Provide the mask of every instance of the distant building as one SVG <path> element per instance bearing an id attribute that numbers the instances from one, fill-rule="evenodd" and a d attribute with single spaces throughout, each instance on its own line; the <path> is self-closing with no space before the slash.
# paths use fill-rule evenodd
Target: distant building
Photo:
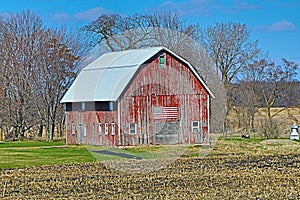
<path id="1" fill-rule="evenodd" d="M 176 144 L 207 143 L 209 139 L 209 107 L 210 97 L 214 97 L 209 89 L 191 65 L 186 61 L 171 51 L 163 47 L 154 47 L 145 49 L 129 50 L 104 54 L 88 65 L 81 71 L 76 79 L 61 101 L 65 105 L 66 113 L 66 144 L 82 144 L 115 146 L 124 145 L 163 144 Z"/>

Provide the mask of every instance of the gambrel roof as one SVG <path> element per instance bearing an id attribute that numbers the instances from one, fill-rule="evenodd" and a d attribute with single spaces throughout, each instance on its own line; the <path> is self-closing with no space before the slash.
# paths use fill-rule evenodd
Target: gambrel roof
<path id="1" fill-rule="evenodd" d="M 75 102 L 104 101 L 117 101 L 140 67 L 151 58 L 162 51 L 165 51 L 174 56 L 181 61 L 186 64 L 208 92 L 210 96 L 214 97 L 212 93 L 190 63 L 189 63 L 165 47 L 152 47 L 150 48 L 129 50 L 116 52 L 106 53 L 102 55 L 94 61 L 89 64 L 84 68 L 82 70 L 62 99 L 60 103 Z"/>

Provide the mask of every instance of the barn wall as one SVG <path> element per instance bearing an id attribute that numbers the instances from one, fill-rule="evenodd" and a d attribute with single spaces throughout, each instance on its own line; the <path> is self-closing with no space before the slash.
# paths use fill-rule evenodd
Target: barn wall
<path id="1" fill-rule="evenodd" d="M 67 113 L 67 120 L 66 128 L 67 144 L 107 145 L 107 146 L 130 145 L 155 144 L 179 144 L 204 143 L 208 142 L 208 133 L 209 129 L 208 116 L 208 94 L 201 84 L 186 66 L 170 55 L 166 55 L 166 67 L 161 69 L 157 58 L 146 64 L 140 69 L 135 77 L 126 89 L 120 100 L 119 105 L 115 101 L 113 111 L 95 111 L 96 105 L 89 109 L 89 104 L 86 105 L 87 110 L 83 111 L 79 110 L 81 106 L 76 104 L 78 108 L 74 110 L 73 105 Z M 199 130 L 193 129 L 193 122 L 198 123 Z M 118 121 L 118 115 L 120 115 L 120 119 Z M 162 114 L 163 110 L 167 113 Z M 120 129 L 120 136 L 118 132 Z"/>
<path id="2" fill-rule="evenodd" d="M 164 69 L 161 69 L 158 63 L 158 59 L 153 60 L 142 68 L 130 85 L 122 98 L 120 106 L 121 110 L 121 128 L 123 137 L 122 142 L 123 145 L 153 144 L 164 143 L 170 144 L 175 143 L 187 144 L 192 143 L 204 143 L 208 142 L 208 93 L 187 67 L 170 55 L 166 55 L 166 65 Z M 160 109 L 163 108 L 170 109 L 177 108 L 177 117 L 169 116 L 159 119 L 155 118 L 155 109 Z M 200 130 L 193 133 L 192 126 L 193 121 L 198 121 Z M 136 124 L 136 133 L 130 133 L 130 124 Z"/>
<path id="3" fill-rule="evenodd" d="M 66 127 L 66 136 L 67 144 L 78 144 L 97 145 L 118 146 L 118 136 L 117 111 L 71 111 L 66 113 L 67 114 Z"/>

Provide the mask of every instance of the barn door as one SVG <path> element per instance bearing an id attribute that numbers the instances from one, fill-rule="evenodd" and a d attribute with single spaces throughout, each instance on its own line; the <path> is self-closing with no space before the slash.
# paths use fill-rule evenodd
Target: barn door
<path id="1" fill-rule="evenodd" d="M 155 134 L 154 140 L 155 138 L 155 144 L 178 144 L 179 142 L 179 100 L 177 96 L 175 95 L 157 95 L 152 103 L 153 120 L 155 123 L 154 136 Z"/>
<path id="2" fill-rule="evenodd" d="M 81 123 L 79 124 L 78 125 L 78 129 L 77 140 L 77 144 L 84 144 L 86 133 L 86 125 L 82 123 Z"/>
<path id="3" fill-rule="evenodd" d="M 179 124 L 180 123 L 172 121 L 174 122 L 156 122 L 155 129 L 155 144 L 178 144 L 179 142 L 178 135 L 179 137 Z"/>

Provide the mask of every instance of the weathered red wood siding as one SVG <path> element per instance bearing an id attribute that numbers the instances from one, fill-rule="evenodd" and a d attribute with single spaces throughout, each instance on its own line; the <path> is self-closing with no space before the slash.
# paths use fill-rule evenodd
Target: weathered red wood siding
<path id="1" fill-rule="evenodd" d="M 121 113 L 121 123 L 120 127 L 122 131 L 123 139 L 122 141 L 123 145 L 156 144 L 159 137 L 157 128 L 164 126 L 171 126 L 177 133 L 177 138 L 173 134 L 171 142 L 185 144 L 193 143 L 208 142 L 208 94 L 207 92 L 189 69 L 182 63 L 170 55 L 166 55 L 166 68 L 161 69 L 158 63 L 158 58 L 149 63 L 144 65 L 130 85 L 122 98 L 120 103 Z M 178 119 L 154 119 L 153 107 L 178 107 Z M 196 133 L 192 131 L 192 121 L 199 121 L 199 124 L 202 124 L 201 133 Z M 137 128 L 136 134 L 129 134 L 130 123 L 135 123 Z M 160 143 L 164 143 L 160 139 Z"/>
<path id="2" fill-rule="evenodd" d="M 71 111 L 66 113 L 67 114 L 66 129 L 66 136 L 67 144 L 80 144 L 95 145 L 118 146 L 118 128 L 117 111 Z M 80 134 L 80 129 L 79 127 L 82 123 L 86 130 L 86 134 Z M 74 123 L 75 132 L 72 133 L 72 123 Z M 105 125 L 106 123 L 108 128 L 107 132 L 105 132 Z M 114 124 L 114 135 L 113 130 L 112 124 Z M 99 126 L 101 126 L 101 131 L 99 131 Z"/>

